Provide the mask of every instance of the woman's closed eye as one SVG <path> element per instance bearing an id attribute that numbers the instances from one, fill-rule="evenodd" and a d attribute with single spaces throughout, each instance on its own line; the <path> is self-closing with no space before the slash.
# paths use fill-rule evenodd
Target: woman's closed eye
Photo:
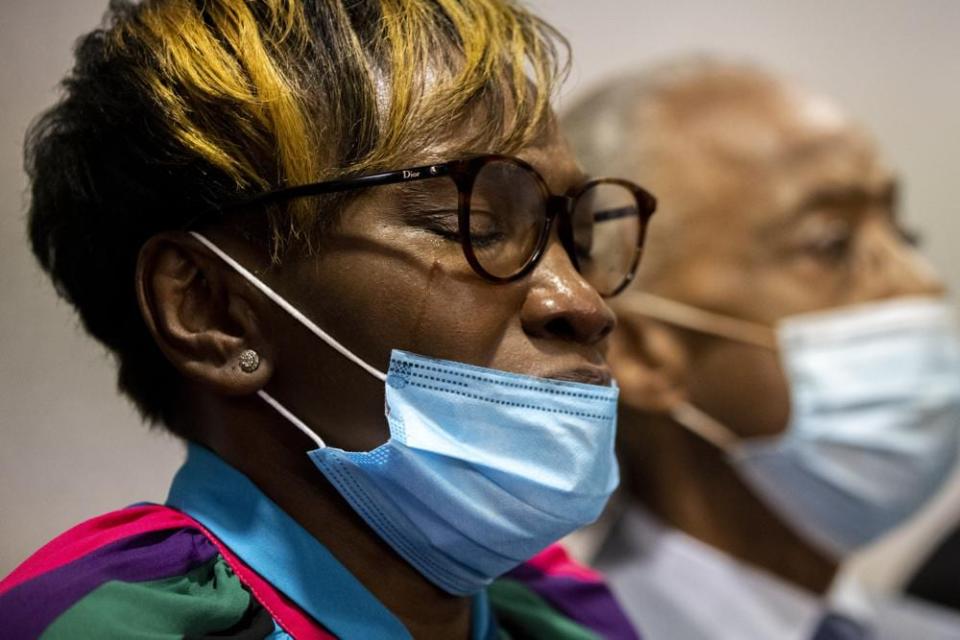
<path id="1" fill-rule="evenodd" d="M 418 212 L 416 216 L 411 216 L 415 225 L 431 233 L 451 241 L 459 241 L 460 236 L 458 214 L 457 210 L 437 210 L 433 211 L 424 211 Z"/>
<path id="2" fill-rule="evenodd" d="M 489 211 L 481 209 L 471 209 L 470 218 L 470 235 L 471 245 L 476 249 L 492 247 L 506 240 L 508 234 L 505 226 L 496 215 Z"/>
<path id="3" fill-rule="evenodd" d="M 470 240 L 475 249 L 494 245 L 504 240 L 507 234 L 492 212 L 483 210 L 472 209 L 470 215 Z M 462 236 L 460 232 L 458 210 L 438 210 L 437 211 L 421 212 L 416 216 L 415 222 L 425 230 L 449 241 L 458 243 L 462 241 Z"/>

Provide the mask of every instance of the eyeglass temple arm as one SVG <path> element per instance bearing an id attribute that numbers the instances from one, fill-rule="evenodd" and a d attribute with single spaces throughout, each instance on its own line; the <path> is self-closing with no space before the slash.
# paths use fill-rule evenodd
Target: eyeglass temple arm
<path id="1" fill-rule="evenodd" d="M 637 209 L 633 206 L 626 206 L 600 211 L 594 214 L 594 221 L 599 222 L 607 221 L 637 215 Z"/>
<path id="2" fill-rule="evenodd" d="M 232 209 L 270 204 L 290 199 L 350 191 L 365 188 L 434 178 L 449 175 L 452 163 L 432 164 L 388 172 L 296 186 L 271 191 L 240 202 L 226 206 L 220 211 L 227 211 Z"/>

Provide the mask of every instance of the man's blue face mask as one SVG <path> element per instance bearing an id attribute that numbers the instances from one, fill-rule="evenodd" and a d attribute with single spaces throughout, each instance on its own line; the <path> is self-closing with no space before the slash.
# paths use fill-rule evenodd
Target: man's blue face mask
<path id="1" fill-rule="evenodd" d="M 954 310 L 943 298 L 906 297 L 785 318 L 775 329 L 706 311 L 647 294 L 633 294 L 631 305 L 636 312 L 668 323 L 777 351 L 790 386 L 791 416 L 784 432 L 774 437 L 740 439 L 733 431 L 687 402 L 673 409 L 673 420 L 721 448 L 740 476 L 783 520 L 815 546 L 840 559 L 903 522 L 929 500 L 945 482 L 956 462 L 960 437 L 960 347 Z"/>
<path id="2" fill-rule="evenodd" d="M 563 536 L 596 520 L 620 480 L 614 449 L 618 389 L 610 387 L 544 379 L 393 351 L 387 375 L 358 358 L 205 237 L 193 232 L 194 237 L 326 343 L 385 384 L 390 440 L 370 452 L 350 452 L 327 446 L 313 430 L 263 389 L 258 395 L 318 444 L 308 456 L 373 530 L 429 580 L 452 595 L 472 594 Z"/>

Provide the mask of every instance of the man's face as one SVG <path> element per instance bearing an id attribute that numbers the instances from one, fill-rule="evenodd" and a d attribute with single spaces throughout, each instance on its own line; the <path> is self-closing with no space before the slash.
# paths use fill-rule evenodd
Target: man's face
<path id="1" fill-rule="evenodd" d="M 663 161 L 650 185 L 664 205 L 664 216 L 679 215 L 673 226 L 676 251 L 682 252 L 654 287 L 657 293 L 709 310 L 771 326 L 786 316 L 897 296 L 941 292 L 936 275 L 911 244 L 898 219 L 896 179 L 867 139 L 831 105 L 815 97 L 771 89 L 689 121 L 677 119 L 660 140 Z M 745 437 L 777 433 L 786 427 L 789 415 L 789 394 L 776 352 L 711 337 L 685 335 L 693 354 L 687 385 L 690 401 Z M 654 237 L 651 252 L 663 249 Z"/>
<path id="2" fill-rule="evenodd" d="M 511 284 L 492 284 L 474 273 L 464 258 L 455 230 L 457 193 L 452 181 L 443 178 L 369 190 L 346 210 L 337 228 L 327 234 L 316 255 L 290 260 L 266 278 L 281 294 L 353 352 L 383 371 L 394 348 L 431 356 L 532 375 L 603 384 L 610 382 L 605 360 L 606 337 L 615 322 L 612 312 L 575 269 L 554 235 L 541 262 L 529 276 Z M 387 439 L 383 410 L 383 385 L 300 327 L 282 311 L 267 307 L 278 365 L 271 386 L 279 399 L 335 446 L 359 450 L 371 449 Z M 539 171 L 554 193 L 563 193 L 584 180 L 567 146 L 555 133 L 541 144 L 518 153 Z"/>

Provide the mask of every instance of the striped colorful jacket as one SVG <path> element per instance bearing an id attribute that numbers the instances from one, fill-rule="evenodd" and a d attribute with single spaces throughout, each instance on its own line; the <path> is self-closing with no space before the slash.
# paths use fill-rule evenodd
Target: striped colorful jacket
<path id="1" fill-rule="evenodd" d="M 25 638 L 280 638 L 313 639 L 410 637 L 405 628 L 329 555 L 315 552 L 319 545 L 313 538 L 266 539 L 248 526 L 252 517 L 285 518 L 246 480 L 231 468 L 229 473 L 206 478 L 211 508 L 204 510 L 192 497 L 175 506 L 141 504 L 86 521 L 49 542 L 0 583 L 0 638 Z M 632 627 L 597 574 L 572 562 L 560 546 L 552 546 L 501 578 L 475 599 L 473 637 L 478 640 L 493 638 L 545 638 L 558 639 L 637 638 Z M 202 478 L 223 462 L 191 449 L 195 477 Z M 310 571 L 302 571 L 283 558 L 287 551 L 311 554 Z M 189 478 L 190 460 L 178 477 L 190 491 L 205 491 Z M 225 492 L 232 481 L 243 484 L 240 491 Z M 175 481 L 171 501 L 179 494 Z"/>

